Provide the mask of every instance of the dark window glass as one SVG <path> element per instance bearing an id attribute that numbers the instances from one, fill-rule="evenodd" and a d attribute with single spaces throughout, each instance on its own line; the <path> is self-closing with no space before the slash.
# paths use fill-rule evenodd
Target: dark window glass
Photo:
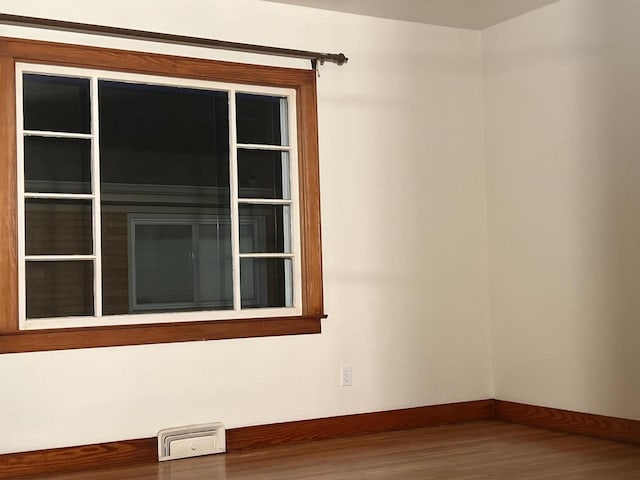
<path id="1" fill-rule="evenodd" d="M 23 78 L 23 97 L 24 129 L 29 130 L 34 130 L 76 133 L 91 133 L 90 98 L 90 83 L 88 79 L 84 79 L 43 75 L 25 74 Z"/>
<path id="2" fill-rule="evenodd" d="M 283 152 L 254 150 L 238 149 L 238 172 L 239 198 L 246 198 L 285 199 L 290 199 L 289 168 L 289 153 Z"/>
<path id="3" fill-rule="evenodd" d="M 292 307 L 292 263 L 291 259 L 273 258 L 241 258 L 240 262 L 241 284 L 241 308 Z"/>
<path id="4" fill-rule="evenodd" d="M 240 233 L 240 253 L 289 253 L 291 249 L 289 234 L 290 230 L 290 207 L 279 205 L 267 205 L 241 204 L 239 207 Z"/>
<path id="5" fill-rule="evenodd" d="M 25 184 L 25 191 L 30 192 L 53 193 L 91 193 L 91 141 L 86 139 L 53 138 L 28 136 L 24 140 Z"/>
<path id="6" fill-rule="evenodd" d="M 25 249 L 27 255 L 85 255 L 93 253 L 92 223 L 91 206 L 90 201 L 76 200 L 26 199 L 25 204 Z"/>
<path id="7" fill-rule="evenodd" d="M 224 224 L 198 224 L 198 253 L 196 257 L 196 262 L 198 274 L 198 285 L 197 292 L 199 301 L 211 307 L 224 308 L 233 308 L 233 285 L 231 239 L 231 230 L 229 222 Z"/>
<path id="8" fill-rule="evenodd" d="M 140 185 L 159 187 L 160 193 L 198 196 L 197 203 L 229 205 L 229 193 L 228 99 L 226 93 L 182 88 L 101 81 L 99 85 L 101 174 L 102 191 L 106 193 L 113 191 L 120 192 L 128 185 L 133 193 L 137 193 Z"/>
<path id="9" fill-rule="evenodd" d="M 129 313 L 132 309 L 141 312 L 228 308 L 232 300 L 232 288 L 230 250 L 231 234 L 228 225 L 230 217 L 228 95 L 224 92 L 154 85 L 99 81 L 103 274 L 104 314 Z M 166 219 L 192 217 L 192 222 L 137 223 L 133 232 L 129 230 L 128 218 L 131 214 L 148 215 Z M 203 218 L 225 219 L 227 226 L 210 226 Z M 135 259 L 129 268 L 129 260 L 132 255 Z M 134 243 L 136 252 L 128 252 Z M 130 298 L 130 292 L 135 291 L 135 298 Z M 135 285 L 128 286 L 135 278 Z"/>
<path id="10" fill-rule="evenodd" d="M 110 210 L 102 212 L 101 219 L 102 241 L 101 249 L 102 253 L 102 281 L 103 315 L 130 314 L 129 289 L 129 253 L 128 220 L 126 211 Z"/>
<path id="11" fill-rule="evenodd" d="M 136 295 L 135 308 L 143 310 L 167 311 L 205 309 L 228 309 L 233 307 L 233 289 L 230 223 L 196 221 L 192 223 L 188 221 L 184 224 L 135 224 L 135 255 L 134 260 Z"/>
<path id="12" fill-rule="evenodd" d="M 135 230 L 135 273 L 136 303 L 142 306 L 146 304 L 182 303 L 189 304 L 194 303 L 194 284 L 192 227 L 188 225 L 136 225 Z"/>
<path id="13" fill-rule="evenodd" d="M 272 145 L 288 145 L 286 121 L 286 114 L 280 114 L 286 111 L 286 98 L 247 94 L 236 94 L 237 124 L 237 143 Z"/>
<path id="14" fill-rule="evenodd" d="M 26 318 L 62 317 L 67 316 L 94 316 L 93 295 L 93 261 L 76 261 L 42 262 L 26 262 Z"/>

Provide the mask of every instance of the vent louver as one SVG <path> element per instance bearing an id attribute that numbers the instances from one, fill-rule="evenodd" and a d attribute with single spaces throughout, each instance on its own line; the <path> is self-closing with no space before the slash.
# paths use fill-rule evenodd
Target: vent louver
<path id="1" fill-rule="evenodd" d="M 193 457 L 197 456 L 224 453 L 226 450 L 226 437 L 224 424 L 219 422 L 166 429 L 158 431 L 158 460 L 162 461 Z"/>

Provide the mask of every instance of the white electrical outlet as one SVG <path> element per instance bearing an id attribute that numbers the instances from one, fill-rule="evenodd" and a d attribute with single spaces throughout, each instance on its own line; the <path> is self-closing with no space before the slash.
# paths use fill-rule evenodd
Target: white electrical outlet
<path id="1" fill-rule="evenodd" d="M 340 368 L 340 385 L 343 386 L 352 386 L 352 368 L 349 366 L 344 366 Z"/>

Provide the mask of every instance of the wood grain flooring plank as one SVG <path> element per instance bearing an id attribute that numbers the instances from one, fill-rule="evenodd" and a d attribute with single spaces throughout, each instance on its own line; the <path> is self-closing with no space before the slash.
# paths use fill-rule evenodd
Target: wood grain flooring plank
<path id="1" fill-rule="evenodd" d="M 32 478 L 55 480 L 277 480 L 378 480 L 387 479 L 488 480 L 628 480 L 640 478 L 640 447 L 631 445 L 496 421 L 481 421 L 461 424 L 379 433 L 355 437 L 334 439 L 169 462 Z"/>

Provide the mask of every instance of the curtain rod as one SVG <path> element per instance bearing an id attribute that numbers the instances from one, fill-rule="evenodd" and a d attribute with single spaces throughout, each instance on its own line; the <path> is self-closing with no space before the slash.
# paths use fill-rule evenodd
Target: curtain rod
<path id="1" fill-rule="evenodd" d="M 0 13 L 0 23 L 18 26 L 68 31 L 85 34 L 102 35 L 141 40 L 150 40 L 168 43 L 202 47 L 284 57 L 307 59 L 311 60 L 312 66 L 315 70 L 317 63 L 331 62 L 341 66 L 349 60 L 343 53 L 334 54 L 259 45 L 179 35 L 90 24 Z"/>

